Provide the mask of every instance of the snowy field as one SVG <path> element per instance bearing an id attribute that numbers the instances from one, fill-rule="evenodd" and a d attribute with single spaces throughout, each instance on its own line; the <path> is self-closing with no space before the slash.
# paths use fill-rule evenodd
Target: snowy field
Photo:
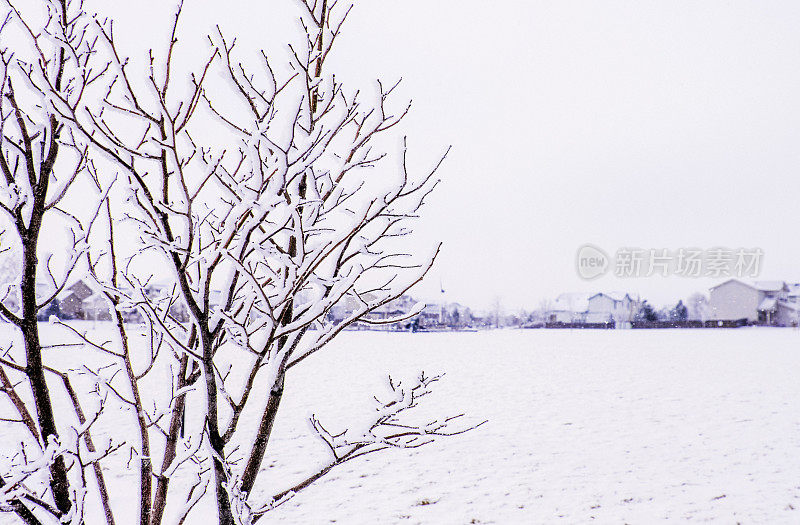
<path id="1" fill-rule="evenodd" d="M 477 430 L 418 449 L 383 452 L 346 464 L 265 517 L 260 523 L 322 524 L 613 523 L 647 524 L 660 521 L 777 524 L 800 523 L 800 330 L 747 328 L 732 330 L 589 331 L 546 330 L 400 334 L 369 332 L 345 332 L 328 350 L 307 361 L 289 376 L 272 448 L 263 464 L 275 473 L 255 487 L 266 496 L 302 478 L 327 459 L 326 450 L 309 432 L 307 418 L 313 412 L 332 430 L 341 430 L 352 416 L 368 409 L 372 394 L 381 393 L 387 371 L 400 378 L 419 371 L 448 373 L 423 404 L 434 414 L 467 413 L 471 421 L 490 420 Z M 211 500 L 190 516 L 189 523 L 210 523 Z M 112 494 L 115 484 L 136 480 L 134 471 L 109 473 Z M 132 506 L 118 495 L 111 505 L 121 510 Z M 0 436 L 0 443 L 15 438 L 7 433 Z M 7 514 L 0 522 L 15 523 Z M 123 512 L 118 522 L 128 523 Z M 98 516 L 87 523 L 101 523 Z"/>

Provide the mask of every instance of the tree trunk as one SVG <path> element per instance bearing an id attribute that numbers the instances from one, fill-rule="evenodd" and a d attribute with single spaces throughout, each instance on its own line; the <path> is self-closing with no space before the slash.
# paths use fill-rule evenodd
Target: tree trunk
<path id="1" fill-rule="evenodd" d="M 29 236 L 23 240 L 23 272 L 21 284 L 23 315 L 21 328 L 26 352 L 26 374 L 29 380 L 36 408 L 43 445 L 46 449 L 50 437 L 57 437 L 57 433 L 51 401 L 44 373 L 38 329 L 35 287 L 36 266 L 37 266 L 36 248 L 39 224 L 35 223 L 35 213 L 29 231 Z M 71 507 L 67 474 L 63 457 L 58 455 L 50 466 L 50 483 L 56 507 L 63 513 L 68 513 Z"/>
<path id="2" fill-rule="evenodd" d="M 286 366 L 291 350 L 287 349 L 278 368 L 277 376 L 270 391 L 270 395 L 246 466 L 242 478 L 242 491 L 249 494 L 256 480 L 268 443 L 284 390 Z M 281 324 L 285 326 L 291 322 L 294 308 L 291 302 L 281 317 Z M 296 254 L 296 240 L 293 235 L 290 239 L 289 253 L 293 258 Z M 278 352 L 284 349 L 289 337 L 285 336 L 278 341 Z"/>
<path id="3" fill-rule="evenodd" d="M 282 397 L 284 387 L 285 375 L 285 370 L 281 370 L 278 375 L 271 389 L 269 399 L 259 427 L 255 442 L 250 456 L 242 477 L 242 491 L 249 494 L 254 484 L 264 456 L 278 410 Z"/>
<path id="4" fill-rule="evenodd" d="M 219 520 L 220 525 L 235 525 L 227 489 L 228 477 L 224 463 L 225 456 L 224 443 L 219 431 L 218 418 L 218 402 L 216 380 L 213 362 L 213 352 L 208 334 L 203 335 L 203 370 L 206 382 L 207 404 L 207 423 L 209 440 L 213 453 L 214 476 Z"/>

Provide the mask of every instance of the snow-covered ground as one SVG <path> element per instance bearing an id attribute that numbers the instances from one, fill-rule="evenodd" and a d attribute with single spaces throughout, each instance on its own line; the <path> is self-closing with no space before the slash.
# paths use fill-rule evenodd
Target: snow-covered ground
<path id="1" fill-rule="evenodd" d="M 467 434 L 445 439 L 421 449 L 383 452 L 346 464 L 268 515 L 262 522 L 363 524 L 570 523 L 651 523 L 665 520 L 730 523 L 800 523 L 800 330 L 747 328 L 734 330 L 584 331 L 548 330 L 402 334 L 367 332 L 346 332 L 328 348 L 291 372 L 265 467 L 275 472 L 255 487 L 260 493 L 271 494 L 303 478 L 328 457 L 325 449 L 309 432 L 307 418 L 313 411 L 330 430 L 342 430 L 353 416 L 369 408 L 372 394 L 381 392 L 387 371 L 400 378 L 419 371 L 448 373 L 422 405 L 433 414 L 466 412 L 472 421 L 489 420 L 487 424 Z M 189 523 L 210 523 L 211 500 L 189 519 Z M 136 479 L 134 472 L 111 475 L 110 487 Z M 130 505 L 118 492 L 112 504 L 121 509 Z M 0 434 L 0 443 L 15 436 Z"/>

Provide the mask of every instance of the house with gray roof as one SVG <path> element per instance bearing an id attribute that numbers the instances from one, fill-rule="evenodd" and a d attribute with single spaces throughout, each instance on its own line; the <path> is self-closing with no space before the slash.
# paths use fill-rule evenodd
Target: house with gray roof
<path id="1" fill-rule="evenodd" d="M 797 326 L 800 318 L 800 284 L 781 281 L 760 281 L 749 283 L 735 279 L 730 279 L 711 288 L 709 300 L 710 320 L 720 322 L 746 320 L 747 323 L 771 326 Z"/>

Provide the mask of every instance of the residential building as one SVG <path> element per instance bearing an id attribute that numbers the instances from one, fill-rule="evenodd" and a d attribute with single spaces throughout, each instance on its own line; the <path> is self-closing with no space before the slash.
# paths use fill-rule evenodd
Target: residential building
<path id="1" fill-rule="evenodd" d="M 547 316 L 547 321 L 552 323 L 589 324 L 615 324 L 630 323 L 638 310 L 639 302 L 638 298 L 624 292 L 613 292 L 609 293 L 565 293 L 560 295 L 552 305 Z"/>
<path id="2" fill-rule="evenodd" d="M 800 312 L 800 284 L 788 284 L 783 281 L 759 281 L 751 284 L 735 279 L 730 279 L 711 288 L 709 300 L 710 320 L 718 322 L 744 320 L 748 323 L 773 326 L 797 326 Z"/>
<path id="3" fill-rule="evenodd" d="M 75 319 L 85 319 L 84 305 L 83 302 L 95 293 L 83 280 L 79 280 L 74 283 L 65 289 L 66 296 L 63 291 L 59 301 L 59 317 L 64 320 Z"/>

